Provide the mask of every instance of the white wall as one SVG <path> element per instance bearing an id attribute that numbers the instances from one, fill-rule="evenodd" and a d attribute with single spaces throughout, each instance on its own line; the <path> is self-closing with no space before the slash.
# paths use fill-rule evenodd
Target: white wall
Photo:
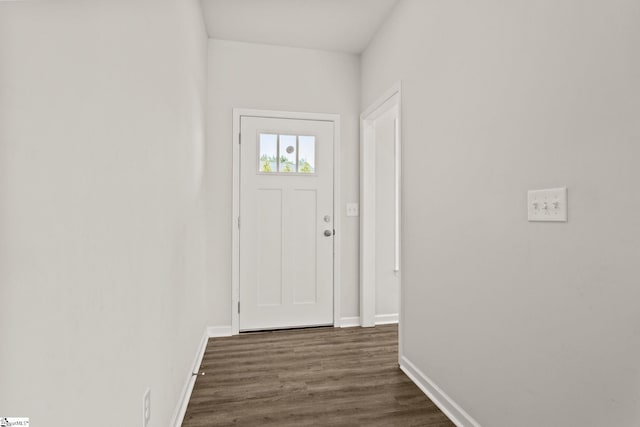
<path id="1" fill-rule="evenodd" d="M 205 263 L 203 180 L 206 38 L 197 1 L 110 0 L 106 1 L 0 2 L 0 415 L 30 417 L 33 426 L 80 426 L 141 425 L 142 395 L 147 386 L 152 387 L 152 426 L 169 426 L 205 327 L 204 309 Z"/>
<path id="2" fill-rule="evenodd" d="M 209 40 L 208 122 L 209 126 L 207 153 L 208 217 L 207 258 L 211 278 L 208 286 L 209 324 L 216 326 L 231 325 L 231 313 L 232 153 L 232 110 L 236 107 L 275 110 L 332 113 L 340 114 L 342 130 L 342 202 L 339 210 L 342 215 L 342 317 L 358 316 L 358 287 L 358 218 L 345 217 L 346 202 L 358 201 L 359 113 L 359 57 L 352 55 L 304 49 L 217 40 Z"/>
<path id="3" fill-rule="evenodd" d="M 640 118 L 640 3 L 631 0 L 451 1 L 402 0 L 363 56 L 362 107 L 366 107 L 397 80 L 403 80 L 403 339 L 405 356 L 444 390 L 483 426 L 640 426 L 640 270 L 640 190 Z M 557 224 L 526 222 L 526 190 L 568 185 L 569 189 L 569 223 Z"/>

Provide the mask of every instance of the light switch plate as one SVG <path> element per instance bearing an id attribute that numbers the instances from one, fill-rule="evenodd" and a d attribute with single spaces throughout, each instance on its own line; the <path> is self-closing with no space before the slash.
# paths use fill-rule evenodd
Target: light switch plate
<path id="1" fill-rule="evenodd" d="M 528 196 L 527 200 L 528 206 L 528 221 L 558 222 L 566 222 L 568 218 L 567 188 L 562 188 L 535 190 L 528 191 Z"/>
<path id="2" fill-rule="evenodd" d="M 359 204 L 357 203 L 348 203 L 347 206 L 346 213 L 347 217 L 358 217 L 359 215 Z"/>

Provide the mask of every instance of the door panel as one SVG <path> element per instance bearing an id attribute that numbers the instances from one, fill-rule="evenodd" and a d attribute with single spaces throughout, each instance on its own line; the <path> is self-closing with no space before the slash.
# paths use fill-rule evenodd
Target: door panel
<path id="1" fill-rule="evenodd" d="M 257 304 L 261 306 L 282 305 L 282 272 L 280 267 L 282 260 L 282 191 L 277 189 L 257 189 L 256 193 L 258 206 L 263 206 L 267 208 L 256 211 L 256 219 L 262 226 L 258 228 L 257 244 L 256 248 L 257 252 L 256 278 Z"/>
<path id="2" fill-rule="evenodd" d="M 396 166 L 394 161 L 395 155 L 396 131 L 397 110 L 394 109 L 374 121 L 375 137 L 375 231 L 376 238 L 375 253 L 375 312 L 376 316 L 397 315 L 399 307 L 399 288 L 400 284 L 399 275 L 395 270 L 396 252 L 395 244 L 396 232 L 396 207 L 395 203 L 396 193 Z"/>
<path id="3" fill-rule="evenodd" d="M 240 331 L 333 324 L 333 123 L 323 121 L 241 117 L 240 234 Z"/>
<path id="4" fill-rule="evenodd" d="M 317 236 L 318 232 L 316 224 L 318 224 L 317 205 L 317 190 L 313 189 L 297 190 L 292 192 L 292 216 L 291 229 L 296 231 L 291 241 L 291 251 L 290 255 L 293 285 L 293 304 L 315 304 L 317 300 Z"/>

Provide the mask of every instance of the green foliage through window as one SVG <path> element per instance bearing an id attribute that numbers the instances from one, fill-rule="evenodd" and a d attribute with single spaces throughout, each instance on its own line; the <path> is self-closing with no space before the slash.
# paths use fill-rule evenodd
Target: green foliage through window
<path id="1" fill-rule="evenodd" d="M 312 173 L 312 169 L 310 164 L 306 161 L 301 159 L 300 162 L 301 166 L 299 170 L 299 172 L 304 173 Z"/>

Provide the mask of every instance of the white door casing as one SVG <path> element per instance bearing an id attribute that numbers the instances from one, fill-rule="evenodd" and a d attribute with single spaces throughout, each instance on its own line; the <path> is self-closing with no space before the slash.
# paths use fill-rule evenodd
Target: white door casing
<path id="1" fill-rule="evenodd" d="M 334 215 L 334 144 L 339 122 L 335 116 L 302 114 L 295 113 L 259 112 L 234 110 L 234 123 L 238 128 L 237 162 L 239 171 L 234 172 L 234 212 L 237 216 L 234 232 L 234 274 L 233 295 L 238 311 L 232 314 L 232 332 L 334 324 L 338 306 L 334 286 L 334 241 L 339 243 L 334 234 L 339 222 Z M 312 162 L 301 162 L 304 156 L 315 157 Z"/>

